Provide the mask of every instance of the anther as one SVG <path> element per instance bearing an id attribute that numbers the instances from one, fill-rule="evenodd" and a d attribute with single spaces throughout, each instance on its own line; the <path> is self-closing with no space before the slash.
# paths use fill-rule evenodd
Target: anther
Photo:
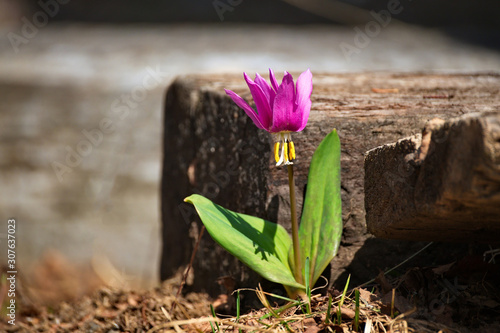
<path id="1" fill-rule="evenodd" d="M 279 142 L 275 142 L 274 149 L 275 162 L 276 161 L 278 163 L 280 159 L 279 152 L 279 144 L 280 144 Z"/>
<path id="2" fill-rule="evenodd" d="M 288 142 L 289 148 L 289 154 L 290 160 L 295 160 L 296 156 L 295 154 L 295 150 L 294 143 L 291 141 Z"/>

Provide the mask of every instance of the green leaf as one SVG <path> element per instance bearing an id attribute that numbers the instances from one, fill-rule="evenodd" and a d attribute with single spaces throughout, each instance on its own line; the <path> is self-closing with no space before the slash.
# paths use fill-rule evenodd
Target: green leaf
<path id="1" fill-rule="evenodd" d="M 295 288 L 304 289 L 303 285 L 299 284 L 295 279 L 288 263 L 288 251 L 291 246 L 292 241 L 286 230 L 281 226 L 263 219 L 233 212 L 215 204 L 205 197 L 194 194 L 184 200 L 193 204 L 207 230 L 214 240 L 229 252 L 263 277 L 271 281 Z"/>
<path id="2" fill-rule="evenodd" d="M 340 180 L 340 141 L 335 129 L 322 140 L 312 158 L 308 178 L 307 189 L 303 212 L 299 229 L 299 236 L 303 258 L 310 257 L 310 285 L 313 286 L 329 263 L 337 253 L 340 242 L 342 227 Z"/>

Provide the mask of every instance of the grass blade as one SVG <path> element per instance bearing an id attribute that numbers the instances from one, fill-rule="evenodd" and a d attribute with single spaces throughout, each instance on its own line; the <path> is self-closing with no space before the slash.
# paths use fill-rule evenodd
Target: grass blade
<path id="1" fill-rule="evenodd" d="M 341 309 L 343 305 L 345 299 L 349 284 L 350 280 L 350 273 L 343 291 L 341 299 L 338 306 L 337 317 L 338 324 L 340 325 L 342 320 L 342 314 Z"/>
<path id="2" fill-rule="evenodd" d="M 359 300 L 360 298 L 360 294 L 359 289 L 356 289 L 355 292 L 355 313 L 354 326 L 354 330 L 357 332 L 359 328 L 359 322 L 360 304 Z"/>
<path id="3" fill-rule="evenodd" d="M 331 323 L 331 319 L 330 321 L 331 316 L 332 300 L 332 299 L 331 295 L 328 295 L 328 305 L 327 312 L 325 320 L 325 324 L 327 325 Z"/>
<path id="4" fill-rule="evenodd" d="M 217 319 L 217 317 L 215 313 L 215 311 L 212 304 L 210 304 L 210 309 L 213 317 Z M 217 321 L 214 321 L 215 324 L 217 328 L 217 332 L 221 331 L 220 330 L 220 328 Z M 212 327 L 212 331 L 215 332 L 211 322 L 210 323 Z"/>
<path id="5" fill-rule="evenodd" d="M 236 307 L 236 323 L 240 322 L 239 321 L 240 315 L 240 292 L 241 291 L 237 290 L 237 294 Z M 242 332 L 241 327 L 239 330 L 240 333 Z"/>

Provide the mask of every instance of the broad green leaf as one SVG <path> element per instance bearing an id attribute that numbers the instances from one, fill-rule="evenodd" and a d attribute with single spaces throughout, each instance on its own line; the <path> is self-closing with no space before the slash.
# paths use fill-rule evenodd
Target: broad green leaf
<path id="1" fill-rule="evenodd" d="M 299 237 L 301 245 L 302 258 L 310 257 L 310 285 L 313 286 L 321 274 L 336 254 L 340 243 L 342 228 L 340 181 L 340 141 L 335 129 L 322 140 L 312 158 L 308 178 L 307 189 L 303 212 L 299 229 Z"/>
<path id="2" fill-rule="evenodd" d="M 295 279 L 288 263 L 288 251 L 291 246 L 292 241 L 286 230 L 281 226 L 263 219 L 233 212 L 215 204 L 205 197 L 195 194 L 186 198 L 185 201 L 193 204 L 207 230 L 214 240 L 230 253 L 263 277 L 271 281 L 295 288 L 304 289 L 303 285 L 299 284 Z"/>

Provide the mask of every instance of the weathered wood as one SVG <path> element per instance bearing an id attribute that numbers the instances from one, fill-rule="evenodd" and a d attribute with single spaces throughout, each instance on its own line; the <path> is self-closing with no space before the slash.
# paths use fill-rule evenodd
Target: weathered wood
<path id="1" fill-rule="evenodd" d="M 364 180 L 363 160 L 365 152 L 375 147 L 418 133 L 428 120 L 437 117 L 448 119 L 472 111 L 487 111 L 500 106 L 500 75 L 494 74 L 465 75 L 368 73 L 364 74 L 315 74 L 311 116 L 306 130 L 293 136 L 297 148 L 296 179 L 298 198 L 302 198 L 307 179 L 308 166 L 314 150 L 322 138 L 334 128 L 338 129 L 342 147 L 342 192 L 344 229 L 341 247 L 331 266 L 330 279 L 333 283 L 348 269 L 353 275 L 354 283 L 363 282 L 377 274 L 378 270 L 399 262 L 419 248 L 420 244 L 397 241 L 366 241 L 369 236 L 366 231 L 363 188 Z M 177 79 L 168 89 L 165 111 L 164 162 L 162 189 L 163 252 L 161 276 L 165 279 L 187 264 L 200 224 L 192 208 L 182 203 L 184 198 L 194 192 L 203 193 L 219 204 L 233 210 L 258 216 L 280 223 L 289 228 L 289 211 L 286 170 L 275 167 L 271 154 L 272 138 L 264 131 L 258 130 L 243 112 L 225 94 L 222 88 L 229 88 L 251 101 L 250 94 L 241 75 L 190 76 Z M 195 261 L 193 288 L 206 290 L 213 294 L 221 291 L 214 282 L 220 276 L 231 275 L 239 286 L 248 286 L 257 281 L 255 276 L 217 245 L 205 233 Z"/>
<path id="2" fill-rule="evenodd" d="M 445 122 L 437 118 L 427 124 L 422 134 L 401 140 L 396 143 L 382 146 L 369 151 L 365 159 L 365 196 L 366 218 L 368 230 L 378 237 L 415 240 L 438 241 L 464 241 L 492 243 L 500 243 L 500 109 L 495 112 L 471 114 Z"/>

